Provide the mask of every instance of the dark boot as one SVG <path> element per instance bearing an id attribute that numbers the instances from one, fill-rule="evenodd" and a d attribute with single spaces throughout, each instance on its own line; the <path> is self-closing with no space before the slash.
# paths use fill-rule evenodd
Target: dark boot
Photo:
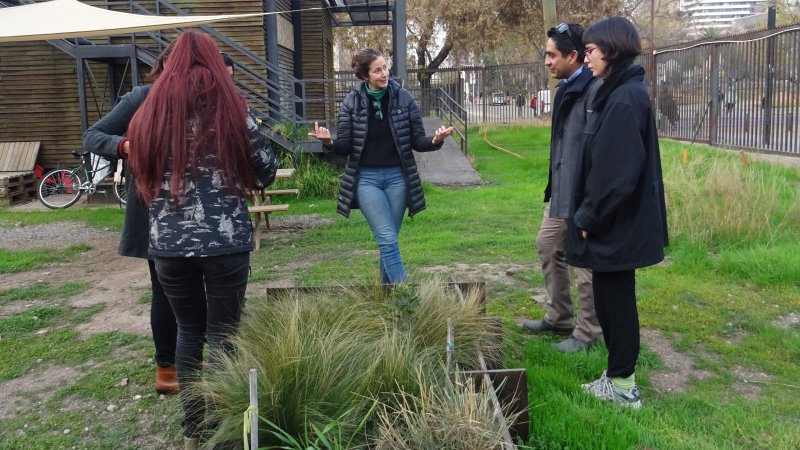
<path id="1" fill-rule="evenodd" d="M 157 364 L 156 371 L 156 391 L 160 394 L 174 394 L 179 392 L 179 386 L 177 378 L 176 366 L 173 364 L 162 367 L 163 366 Z"/>

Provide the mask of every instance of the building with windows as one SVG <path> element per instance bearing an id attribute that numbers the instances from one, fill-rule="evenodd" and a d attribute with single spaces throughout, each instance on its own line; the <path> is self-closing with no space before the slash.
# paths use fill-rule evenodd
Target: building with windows
<path id="1" fill-rule="evenodd" d="M 722 31 L 730 29 L 736 19 L 766 12 L 769 2 L 765 0 L 680 0 L 680 10 L 687 14 L 690 20 L 688 31 L 690 36 L 697 36 L 704 30 L 712 28 Z"/>

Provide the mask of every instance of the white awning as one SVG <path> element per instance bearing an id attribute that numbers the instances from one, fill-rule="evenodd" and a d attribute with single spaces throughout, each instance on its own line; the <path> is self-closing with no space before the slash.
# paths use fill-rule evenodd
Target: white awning
<path id="1" fill-rule="evenodd" d="M 181 27 L 265 15 L 261 13 L 194 16 L 158 16 L 124 13 L 90 6 L 75 0 L 54 0 L 50 1 L 8 8 L 0 8 L 0 42 L 42 40 L 109 35 Z"/>

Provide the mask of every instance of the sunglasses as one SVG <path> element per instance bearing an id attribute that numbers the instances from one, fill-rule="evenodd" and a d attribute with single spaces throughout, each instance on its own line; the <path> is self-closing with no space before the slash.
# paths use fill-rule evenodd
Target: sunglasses
<path id="1" fill-rule="evenodd" d="M 372 100 L 372 105 L 376 110 L 375 116 L 377 120 L 382 120 L 383 116 L 381 108 L 381 101 L 379 100 Z"/>
<path id="2" fill-rule="evenodd" d="M 562 23 L 553 28 L 557 33 L 562 34 L 567 34 L 568 38 L 575 44 L 576 42 L 580 43 L 580 42 L 576 40 L 574 36 L 570 30 L 569 24 L 565 23 Z"/>

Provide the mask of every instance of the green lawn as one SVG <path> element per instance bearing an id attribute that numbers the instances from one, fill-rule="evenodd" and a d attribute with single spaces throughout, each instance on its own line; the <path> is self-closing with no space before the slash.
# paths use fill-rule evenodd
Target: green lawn
<path id="1" fill-rule="evenodd" d="M 549 129 L 513 126 L 486 128 L 488 140 L 522 156 L 522 160 L 484 144 L 482 129 L 470 133 L 470 155 L 486 184 L 474 188 L 452 189 L 426 185 L 427 210 L 404 222 L 400 249 L 414 281 L 441 267 L 459 281 L 487 279 L 489 313 L 503 318 L 506 326 L 506 366 L 528 369 L 531 436 L 527 446 L 538 449 L 800 449 L 800 326 L 788 319 L 800 315 L 800 205 L 797 189 L 800 178 L 799 170 L 753 162 L 745 167 L 737 153 L 666 141 L 662 145 L 671 239 L 666 262 L 637 272 L 641 327 L 666 339 L 669 359 L 663 349 L 644 345 L 636 376 L 642 388 L 643 409 L 635 413 L 598 402 L 582 392 L 579 384 L 595 379 L 605 367 L 606 350 L 601 346 L 579 355 L 563 355 L 551 348 L 556 339 L 520 335 L 513 319 L 543 316 L 544 309 L 530 298 L 544 290 L 533 241 L 541 220 L 547 172 Z M 0 316 L 0 383 L 14 382 L 39 365 L 78 372 L 29 405 L 17 403 L 13 414 L 0 414 L 0 448 L 162 448 L 179 442 L 177 405 L 173 400 L 159 401 L 151 394 L 152 344 L 149 338 L 112 332 L 79 339 L 74 329 L 103 309 L 72 307 L 68 300 L 87 288 L 78 282 L 65 285 L 34 284 L 0 291 L 0 308 L 38 300 L 38 306 Z M 302 285 L 374 283 L 378 278 L 377 251 L 365 221 L 358 211 L 348 221 L 335 214 L 334 199 L 289 199 L 290 215 L 317 214 L 329 220 L 323 226 L 298 233 L 270 233 L 252 259 L 252 282 L 295 279 Z M 122 216 L 117 208 L 20 213 L 0 208 L 0 222 L 23 223 L 64 220 L 84 221 L 91 226 L 119 228 Z M 80 247 L 60 252 L 0 251 L 0 272 L 26 271 L 86 250 Z M 689 377 L 668 392 L 658 383 L 669 373 Z M 115 415 L 105 410 L 109 403 L 123 405 Z M 118 386 L 123 377 L 131 383 L 125 389 Z M 148 300 L 131 297 L 132 304 Z M 132 395 L 144 396 L 132 403 Z"/>

